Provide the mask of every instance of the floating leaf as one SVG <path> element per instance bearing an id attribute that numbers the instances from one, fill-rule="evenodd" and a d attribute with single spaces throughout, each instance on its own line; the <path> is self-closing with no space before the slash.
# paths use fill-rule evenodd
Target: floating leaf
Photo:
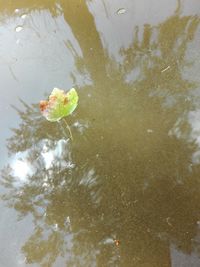
<path id="1" fill-rule="evenodd" d="M 50 96 L 48 101 L 40 101 L 40 109 L 44 117 L 48 120 L 52 122 L 58 121 L 62 118 L 69 115 L 70 114 L 74 111 L 77 106 L 78 102 L 78 95 L 75 89 L 73 88 L 69 90 L 66 94 L 63 90 L 56 88 L 54 88 Z"/>

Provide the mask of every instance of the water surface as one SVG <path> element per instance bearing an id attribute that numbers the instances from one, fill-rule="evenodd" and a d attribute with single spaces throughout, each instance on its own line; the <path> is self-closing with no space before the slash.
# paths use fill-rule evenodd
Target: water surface
<path id="1" fill-rule="evenodd" d="M 1 114 L 0 163 L 1 174 L 0 229 L 0 266 L 5 267 L 65 267 L 151 267 L 200 266 L 200 227 L 200 80 L 199 76 L 200 62 L 199 46 L 200 40 L 200 4 L 198 0 L 188 1 L 165 0 L 161 1 L 129 0 L 124 1 L 44 0 L 17 1 L 0 2 L 0 69 L 1 75 L 0 86 L 1 90 L 0 109 Z M 66 89 L 73 87 L 77 89 L 80 99 L 78 108 L 68 120 L 74 140 L 70 140 L 68 132 L 62 124 L 47 122 L 40 114 L 38 104 L 41 99 L 45 99 L 54 87 Z"/>

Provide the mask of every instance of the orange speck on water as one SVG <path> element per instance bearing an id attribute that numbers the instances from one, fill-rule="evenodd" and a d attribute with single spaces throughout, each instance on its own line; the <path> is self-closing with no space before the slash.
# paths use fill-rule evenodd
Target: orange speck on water
<path id="1" fill-rule="evenodd" d="M 114 240 L 115 245 L 118 246 L 120 245 L 120 241 L 118 240 Z"/>

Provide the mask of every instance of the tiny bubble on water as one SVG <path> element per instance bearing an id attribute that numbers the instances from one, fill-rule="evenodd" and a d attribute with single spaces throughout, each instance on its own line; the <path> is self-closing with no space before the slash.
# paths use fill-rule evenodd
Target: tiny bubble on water
<path id="1" fill-rule="evenodd" d="M 22 26 L 17 26 L 15 29 L 16 32 L 20 32 L 23 28 Z"/>

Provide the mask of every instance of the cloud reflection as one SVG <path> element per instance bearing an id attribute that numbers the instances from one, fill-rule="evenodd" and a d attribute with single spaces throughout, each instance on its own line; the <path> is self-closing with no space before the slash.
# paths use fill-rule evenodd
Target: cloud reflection
<path id="1" fill-rule="evenodd" d="M 11 166 L 13 170 L 13 175 L 17 177 L 22 181 L 25 181 L 27 176 L 30 172 L 30 168 L 28 163 L 24 161 L 20 160 L 16 159 L 18 160 L 15 160 Z"/>

